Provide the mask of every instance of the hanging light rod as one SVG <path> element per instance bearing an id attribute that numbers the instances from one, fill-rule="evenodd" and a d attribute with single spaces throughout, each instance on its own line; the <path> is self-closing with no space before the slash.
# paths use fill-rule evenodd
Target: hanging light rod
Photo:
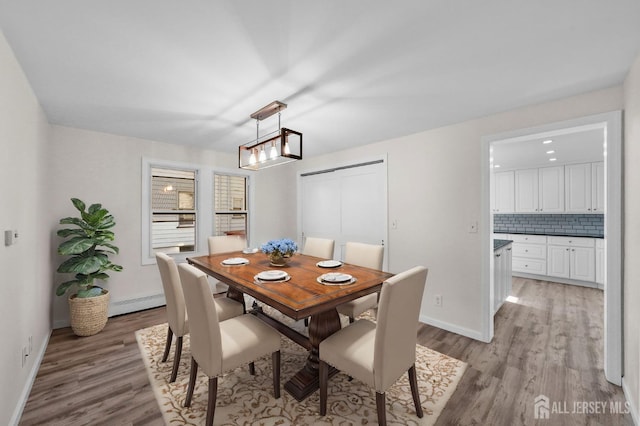
<path id="1" fill-rule="evenodd" d="M 274 101 L 269 104 L 263 107 L 249 116 L 254 119 L 255 119 L 260 121 L 269 117 L 287 108 L 287 104 L 285 104 L 279 101 Z"/>

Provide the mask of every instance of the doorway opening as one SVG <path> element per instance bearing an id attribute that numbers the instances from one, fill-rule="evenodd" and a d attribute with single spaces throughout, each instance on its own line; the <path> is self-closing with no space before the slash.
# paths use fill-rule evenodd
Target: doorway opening
<path id="1" fill-rule="evenodd" d="M 491 148 L 502 147 L 515 148 L 519 145 L 525 149 L 527 141 L 535 140 L 532 145 L 541 153 L 537 164 L 530 163 L 528 170 L 542 168 L 551 181 L 551 192 L 541 200 L 538 185 L 541 182 L 538 173 L 520 173 L 523 180 L 520 184 L 523 189 L 523 196 L 514 195 L 513 212 L 517 214 L 528 213 L 539 219 L 547 213 L 576 213 L 581 202 L 587 219 L 596 219 L 598 215 L 602 215 L 603 246 L 605 255 L 603 272 L 604 302 L 604 370 L 607 380 L 617 385 L 621 385 L 622 369 L 622 203 L 621 195 L 622 181 L 622 156 L 621 111 L 616 111 L 547 125 L 489 136 L 482 139 L 483 164 L 482 168 L 484 188 L 483 197 L 482 222 L 486 231 L 483 235 L 483 296 L 483 339 L 488 342 L 493 338 L 493 327 L 495 307 L 495 289 L 493 259 L 494 214 L 499 214 L 500 209 L 509 209 L 509 200 L 491 198 L 496 194 L 496 183 L 508 194 L 509 187 L 507 174 L 503 180 L 495 180 L 497 170 L 518 169 L 515 162 L 509 167 L 497 163 Z M 556 152 L 549 140 L 568 140 L 577 135 L 577 139 L 599 134 L 604 139 L 601 162 L 596 161 L 586 146 L 559 173 L 548 159 L 554 158 L 559 159 L 566 152 Z M 584 199 L 586 192 L 582 187 L 582 196 L 577 189 L 574 196 L 553 190 L 559 188 L 563 190 L 571 185 L 574 171 L 578 173 L 579 163 L 583 173 L 602 173 L 603 185 L 602 203 L 598 205 L 589 192 L 588 200 Z M 547 275 L 547 263 L 539 261 L 540 270 L 532 275 Z M 523 158 L 538 158 L 532 153 L 523 152 Z M 547 142 L 550 146 L 543 151 L 539 149 L 542 142 Z M 561 178 L 571 180 L 560 185 L 556 180 Z M 549 279 L 549 281 L 572 282 L 564 279 Z M 535 191 L 535 203 L 529 202 Z M 586 208 L 604 210 L 595 212 Z M 569 166 L 569 173 L 564 169 Z M 503 167 L 495 168 L 496 164 Z M 562 205 L 557 204 L 562 199 Z"/>

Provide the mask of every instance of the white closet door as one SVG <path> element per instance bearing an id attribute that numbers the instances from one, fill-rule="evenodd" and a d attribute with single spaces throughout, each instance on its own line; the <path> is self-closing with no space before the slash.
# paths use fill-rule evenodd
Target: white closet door
<path id="1" fill-rule="evenodd" d="M 386 241 L 387 223 L 386 162 L 346 168 L 329 172 L 304 176 L 302 178 L 301 208 L 302 212 L 302 235 L 335 239 L 335 259 L 342 259 L 345 242 L 354 241 L 372 244 L 385 244 L 384 269 L 387 269 L 387 254 Z"/>

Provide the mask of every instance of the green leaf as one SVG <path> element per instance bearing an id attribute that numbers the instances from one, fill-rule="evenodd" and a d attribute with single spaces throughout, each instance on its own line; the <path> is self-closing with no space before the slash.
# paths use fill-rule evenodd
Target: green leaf
<path id="1" fill-rule="evenodd" d="M 106 280 L 109 278 L 109 275 L 103 272 L 99 272 L 101 273 L 93 274 L 92 275 L 93 279 Z"/>
<path id="2" fill-rule="evenodd" d="M 93 204 L 89 207 L 88 212 L 89 214 L 93 214 L 96 212 L 101 209 L 102 205 L 97 203 L 95 204 Z"/>
<path id="3" fill-rule="evenodd" d="M 61 229 L 57 231 L 57 235 L 64 238 L 65 237 L 72 235 L 86 236 L 86 234 L 85 230 L 81 229 L 77 229 L 65 228 L 66 229 Z"/>
<path id="4" fill-rule="evenodd" d="M 81 236 L 77 236 L 66 241 L 60 244 L 58 248 L 58 253 L 62 255 L 73 255 L 80 254 L 88 250 L 95 245 L 95 242 L 91 239 Z"/>
<path id="5" fill-rule="evenodd" d="M 118 254 L 119 252 L 119 248 L 111 244 L 107 243 L 101 243 L 100 245 L 108 248 L 112 250 L 110 251 L 114 254 Z"/>
<path id="6" fill-rule="evenodd" d="M 77 280 L 73 280 L 65 282 L 64 282 L 59 285 L 56 290 L 56 295 L 59 296 L 63 296 L 72 285 L 77 284 Z"/>
<path id="7" fill-rule="evenodd" d="M 64 262 L 58 267 L 57 272 L 64 273 L 75 273 L 90 274 L 99 271 L 103 263 L 98 256 L 91 256 L 87 257 L 81 256 L 77 256 L 68 259 Z"/>
<path id="8" fill-rule="evenodd" d="M 71 198 L 71 200 L 76 209 L 82 212 L 85 210 L 85 203 L 79 199 L 75 198 Z"/>
<path id="9" fill-rule="evenodd" d="M 82 219 L 73 217 L 68 217 L 60 220 L 59 224 L 72 224 L 86 230 L 93 230 L 93 228 L 84 221 Z"/>

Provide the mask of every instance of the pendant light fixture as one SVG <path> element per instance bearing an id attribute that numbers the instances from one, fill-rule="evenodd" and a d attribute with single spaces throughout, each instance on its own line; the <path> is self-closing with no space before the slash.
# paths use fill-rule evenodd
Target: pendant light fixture
<path id="1" fill-rule="evenodd" d="M 289 129 L 280 127 L 280 111 L 286 109 L 287 105 L 279 101 L 275 101 L 253 113 L 250 117 L 256 120 L 256 139 L 239 146 L 239 167 L 244 169 L 253 170 L 259 170 L 278 165 L 283 164 L 302 159 L 302 133 Z M 272 116 L 277 113 L 278 115 L 278 130 L 260 137 L 259 130 L 259 122 Z"/>

